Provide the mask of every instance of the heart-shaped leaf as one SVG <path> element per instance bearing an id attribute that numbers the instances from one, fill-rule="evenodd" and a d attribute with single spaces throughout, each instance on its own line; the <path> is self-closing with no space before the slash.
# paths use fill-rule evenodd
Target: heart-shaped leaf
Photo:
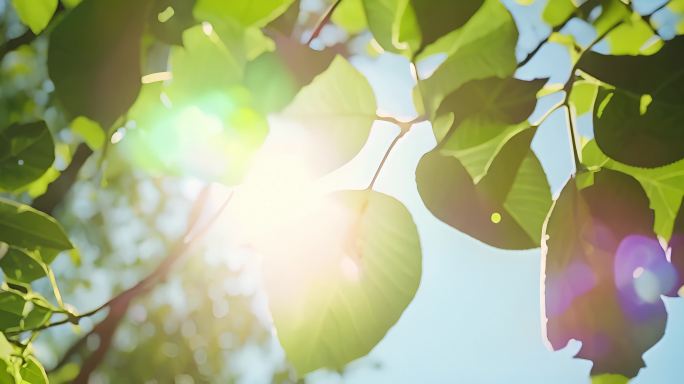
<path id="1" fill-rule="evenodd" d="M 609 56 L 591 52 L 583 56 L 578 65 L 580 69 L 600 80 L 617 88 L 615 90 L 603 89 L 599 94 L 595 107 L 594 127 L 596 141 L 603 152 L 610 157 L 627 165 L 643 167 L 656 167 L 668 164 L 684 158 L 684 130 L 680 129 L 684 121 L 684 69 L 681 65 L 684 60 L 684 37 L 678 37 L 671 41 L 666 42 L 662 49 L 652 56 Z"/>
<path id="2" fill-rule="evenodd" d="M 529 148 L 535 129 L 528 129 L 514 136 L 501 150 L 489 168 L 487 175 L 476 184 L 462 163 L 454 157 L 441 153 L 438 149 L 428 153 L 421 160 L 415 173 L 419 192 L 427 208 L 438 218 L 453 227 L 477 239 L 495 247 L 507 249 L 527 249 L 539 246 L 542 225 L 551 204 L 551 196 L 547 180 L 539 161 Z"/>
<path id="3" fill-rule="evenodd" d="M 564 348 L 571 339 L 580 340 L 582 345 L 577 357 L 593 361 L 592 375 L 619 374 L 633 378 L 644 365 L 642 354 L 653 346 L 663 335 L 667 315 L 660 295 L 671 290 L 676 278 L 674 270 L 652 230 L 654 218 L 644 191 L 634 178 L 618 172 L 605 169 L 593 175 L 593 185 L 580 190 L 573 179 L 568 183 L 557 200 L 545 228 L 545 243 L 543 248 L 544 288 L 544 312 L 547 338 L 554 350 Z"/>
<path id="4" fill-rule="evenodd" d="M 421 250 L 417 230 L 409 213 L 400 202 L 389 196 L 373 191 L 346 191 L 335 193 L 319 204 L 312 204 L 298 219 L 283 227 L 277 242 L 268 242 L 259 247 L 264 254 L 265 282 L 277 334 L 289 360 L 300 375 L 322 368 L 340 369 L 353 360 L 366 355 L 398 320 L 415 295 L 421 276 Z"/>

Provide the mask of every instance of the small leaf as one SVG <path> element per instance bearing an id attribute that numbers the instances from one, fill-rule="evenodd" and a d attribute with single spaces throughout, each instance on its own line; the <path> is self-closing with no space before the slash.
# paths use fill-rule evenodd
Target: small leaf
<path id="1" fill-rule="evenodd" d="M 29 27 L 33 33 L 37 35 L 45 29 L 49 23 L 58 6 L 58 0 L 12 0 L 12 3 L 21 21 Z"/>
<path id="2" fill-rule="evenodd" d="M 269 296 L 269 304 L 279 339 L 290 361 L 300 376 L 319 368 L 342 369 L 348 362 L 368 354 L 398 320 L 415 295 L 421 276 L 421 251 L 417 229 L 409 213 L 400 202 L 389 196 L 373 191 L 345 191 L 335 193 L 319 204 L 313 204 L 279 234 L 277 243 L 263 244 L 266 289 Z"/>
<path id="3" fill-rule="evenodd" d="M 372 125 L 376 117 L 376 103 L 372 88 L 365 77 L 343 58 L 338 56 L 324 73 L 315 78 L 310 85 L 303 88 L 282 114 L 283 121 L 292 125 L 293 134 L 302 134 L 302 141 L 310 146 L 304 156 L 309 156 L 311 161 L 317 172 L 324 173 L 335 169 L 348 162 L 359 152 L 366 142 Z"/>
<path id="4" fill-rule="evenodd" d="M 140 89 L 141 81 L 140 58 L 141 42 L 152 0 L 122 0 L 114 1 L 84 0 L 64 17 L 51 33 L 48 52 L 48 72 L 55 86 L 55 93 L 68 113 L 73 117 L 81 115 L 98 122 L 104 129 L 109 129 L 116 119 L 120 116 L 133 104 Z"/>
<path id="5" fill-rule="evenodd" d="M 58 251 L 72 249 L 73 246 L 62 228 L 53 218 L 26 205 L 20 204 L 4 199 L 0 198 L 0 241 L 4 242 L 17 247 L 29 249 L 34 249 L 40 247 L 56 250 Z"/>
<path id="6" fill-rule="evenodd" d="M 7 291 L 0 291 L 0 332 L 10 328 L 19 327 L 23 316 L 25 301 L 19 294 Z"/>
<path id="7" fill-rule="evenodd" d="M 421 159 L 416 172 L 416 179 L 419 193 L 427 208 L 438 218 L 449 225 L 477 239 L 495 247 L 507 249 L 529 249 L 539 246 L 542 225 L 551 205 L 551 196 L 547 180 L 539 161 L 529 148 L 535 129 L 527 129 L 511 138 L 503 147 L 492 163 L 487 174 L 476 185 L 466 169 L 458 159 L 441 153 L 438 149 L 430 152 Z"/>
<path id="8" fill-rule="evenodd" d="M 0 261 L 0 266 L 8 280 L 15 282 L 23 283 L 27 284 L 46 276 L 46 272 L 41 260 L 37 257 L 32 252 L 13 247 L 10 247 L 7 253 Z"/>
<path id="9" fill-rule="evenodd" d="M 21 377 L 25 383 L 30 384 L 48 384 L 48 379 L 45 370 L 42 366 L 39 361 L 32 356 L 29 356 L 26 361 L 22 366 L 20 370 Z"/>
<path id="10" fill-rule="evenodd" d="M 577 357 L 593 361 L 592 375 L 617 374 L 632 378 L 645 366 L 642 355 L 663 337 L 667 314 L 660 295 L 671 291 L 675 278 L 675 273 L 653 231 L 653 212 L 649 209 L 647 197 L 638 182 L 630 176 L 614 171 L 604 169 L 594 175 L 594 184 L 579 191 L 573 179 L 566 185 L 555 204 L 545 228 L 545 243 L 542 248 L 544 264 L 544 315 L 546 319 L 546 335 L 554 350 L 564 348 L 571 339 L 580 340 L 582 345 Z"/>
<path id="11" fill-rule="evenodd" d="M 43 121 L 26 124 L 15 124 L 0 130 L 0 189 L 14 191 L 40 178 L 51 166 L 55 158 L 55 150 L 52 135 Z"/>
<path id="12" fill-rule="evenodd" d="M 485 0 L 461 0 L 457 1 L 449 0 L 411 0 L 422 35 L 422 46 L 426 46 L 434 42 L 441 37 L 463 26 L 479 10 Z"/>

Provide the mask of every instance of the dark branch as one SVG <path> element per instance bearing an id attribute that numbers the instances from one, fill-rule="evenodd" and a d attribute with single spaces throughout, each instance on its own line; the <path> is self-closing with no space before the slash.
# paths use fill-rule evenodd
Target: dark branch
<path id="1" fill-rule="evenodd" d="M 323 28 L 330 20 L 334 12 L 341 2 L 343 0 L 335 0 L 335 2 L 329 6 L 329 7 L 326 11 L 321 17 L 318 21 L 310 37 L 307 41 L 306 45 L 310 45 L 320 34 Z"/>
<path id="2" fill-rule="evenodd" d="M 28 28 L 23 34 L 15 38 L 11 39 L 0 45 L 0 61 L 9 53 L 15 50 L 23 45 L 30 44 L 39 36 L 35 34 Z M 59 2 L 56 10 L 50 21 L 50 24 L 55 20 L 60 13 L 64 11 L 65 8 L 61 2 Z"/>

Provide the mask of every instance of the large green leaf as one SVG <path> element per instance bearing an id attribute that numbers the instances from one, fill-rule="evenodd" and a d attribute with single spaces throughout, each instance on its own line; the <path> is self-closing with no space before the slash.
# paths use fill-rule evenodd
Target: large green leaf
<path id="1" fill-rule="evenodd" d="M 72 117 L 82 115 L 98 122 L 106 130 L 133 104 L 139 91 L 141 83 L 140 57 L 141 49 L 141 38 L 145 28 L 152 0 L 122 0 L 116 1 L 84 0 L 64 17 L 51 33 L 48 52 L 48 70 L 55 87 L 55 91 L 62 105 Z"/>
<path id="2" fill-rule="evenodd" d="M 582 153 L 582 162 L 591 169 L 604 168 L 613 169 L 632 176 L 640 182 L 650 201 L 650 206 L 655 212 L 655 220 L 654 229 L 657 234 L 668 240 L 672 233 L 673 223 L 677 215 L 684 193 L 684 160 L 662 167 L 650 169 L 629 166 L 608 158 L 598 147 L 595 141 L 591 141 L 584 146 Z"/>
<path id="3" fill-rule="evenodd" d="M 257 1 L 249 0 L 233 0 L 229 1 L 221 0 L 197 0 L 194 12 L 196 17 L 201 20 L 210 20 L 208 21 L 231 19 L 244 26 L 263 26 L 275 19 L 287 10 L 288 6 L 295 0 L 261 0 Z"/>
<path id="4" fill-rule="evenodd" d="M 684 158 L 684 131 L 680 129 L 684 121 L 684 70 L 680 64 L 684 59 L 684 37 L 680 37 L 666 43 L 659 52 L 651 56 L 607 56 L 592 52 L 583 56 L 578 65 L 584 72 L 618 89 L 613 90 L 603 89 L 595 106 L 594 130 L 597 142 L 602 151 L 612 158 L 628 165 L 644 167 L 658 167 Z"/>
<path id="5" fill-rule="evenodd" d="M 53 218 L 26 205 L 20 204 L 4 199 L 0 198 L 0 241 L 22 248 L 33 249 L 39 247 L 61 251 L 74 248 L 62 228 Z"/>
<path id="6" fill-rule="evenodd" d="M 431 151 L 421 159 L 416 172 L 418 190 L 427 208 L 438 218 L 453 227 L 479 240 L 495 247 L 507 249 L 527 249 L 539 246 L 542 225 L 551 205 L 551 196 L 547 180 L 539 161 L 529 148 L 535 129 L 529 129 L 521 132 L 507 142 L 493 161 L 486 175 L 476 184 L 467 170 L 457 158 L 444 154 L 438 149 Z"/>
<path id="7" fill-rule="evenodd" d="M 313 204 L 295 221 L 286 225 L 278 235 L 279 241 L 263 245 L 266 288 L 277 334 L 289 360 L 300 375 L 322 368 L 341 369 L 349 362 L 367 354 L 397 321 L 414 296 L 421 278 L 421 250 L 417 229 L 409 213 L 400 202 L 391 197 L 372 191 L 344 191 L 333 194 L 319 204 Z"/>
<path id="8" fill-rule="evenodd" d="M 54 142 L 51 134 L 44 122 L 36 122 L 27 124 L 15 124 L 5 128 L 0 128 L 0 189 L 13 191 L 22 187 L 41 177 L 51 166 L 55 158 Z"/>
<path id="9" fill-rule="evenodd" d="M 450 56 L 431 76 L 420 83 L 419 89 L 425 101 L 426 112 L 432 115 L 446 95 L 450 94 L 464 84 L 472 80 L 494 77 L 506 78 L 512 75 L 516 68 L 517 63 L 515 55 L 515 51 L 518 35 L 517 28 L 508 10 L 497 0 L 487 0 L 480 10 L 459 30 L 453 34 L 442 44 L 435 48 L 435 53 L 441 51 L 445 52 Z"/>
<path id="10" fill-rule="evenodd" d="M 304 134 L 302 138 L 309 146 L 304 156 L 308 156 L 316 172 L 324 173 L 335 169 L 349 161 L 359 152 L 366 142 L 372 125 L 376 117 L 376 103 L 372 88 L 365 77 L 343 58 L 337 56 L 328 69 L 300 91 L 293 101 L 282 113 L 283 120 Z"/>
<path id="11" fill-rule="evenodd" d="M 485 0 L 462 0 L 458 1 L 448 0 L 411 0 L 422 37 L 422 46 L 426 46 L 434 42 L 441 37 L 459 28 L 469 21 L 482 5 Z"/>
<path id="12" fill-rule="evenodd" d="M 34 34 L 38 34 L 46 28 L 57 8 L 58 0 L 12 0 L 12 4 L 22 22 L 28 26 Z"/>
<path id="13" fill-rule="evenodd" d="M 592 375 L 615 374 L 633 377 L 645 366 L 642 355 L 663 336 L 667 315 L 660 295 L 670 291 L 674 283 L 675 273 L 653 231 L 653 213 L 649 208 L 647 198 L 638 182 L 630 176 L 612 170 L 602 170 L 594 175 L 593 185 L 580 190 L 573 179 L 567 184 L 555 204 L 545 228 L 545 244 L 543 248 L 544 282 L 544 315 L 546 319 L 546 337 L 554 349 L 563 349 L 572 338 L 583 343 L 577 357 L 593 361 Z"/>

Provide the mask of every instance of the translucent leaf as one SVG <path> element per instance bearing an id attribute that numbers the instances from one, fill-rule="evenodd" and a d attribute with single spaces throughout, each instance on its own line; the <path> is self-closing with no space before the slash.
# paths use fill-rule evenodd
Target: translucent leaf
<path id="1" fill-rule="evenodd" d="M 421 250 L 417 229 L 409 213 L 400 202 L 391 197 L 372 191 L 346 191 L 335 193 L 320 203 L 314 203 L 278 234 L 279 241 L 263 245 L 266 288 L 277 334 L 289 360 L 301 376 L 322 367 L 340 369 L 353 360 L 366 355 L 385 335 L 398 320 L 414 296 L 421 278 Z"/>
<path id="2" fill-rule="evenodd" d="M 48 52 L 48 69 L 50 77 L 55 86 L 55 92 L 62 105 L 72 117 L 81 115 L 98 122 L 106 130 L 133 104 L 140 89 L 141 80 L 140 60 L 141 42 L 152 0 L 126 0 L 112 1 L 84 0 L 64 17 L 51 33 Z"/>
<path id="3" fill-rule="evenodd" d="M 431 151 L 421 159 L 416 172 L 416 179 L 419 193 L 426 206 L 436 217 L 453 227 L 487 244 L 503 249 L 527 249 L 539 246 L 542 225 L 551 205 L 551 196 L 547 180 L 539 162 L 529 148 L 534 132 L 532 128 L 518 134 L 509 140 L 494 159 L 487 174 L 476 184 L 462 163 L 454 157 L 442 154 L 439 149 Z"/>
<path id="4" fill-rule="evenodd" d="M 26 361 L 21 367 L 20 372 L 23 382 L 22 384 L 48 384 L 48 379 L 45 370 L 38 360 L 33 357 L 34 356 L 29 356 Z"/>
<path id="5" fill-rule="evenodd" d="M 82 137 L 87 145 L 93 150 L 98 150 L 104 145 L 106 138 L 103 129 L 95 122 L 83 116 L 79 116 L 71 122 L 71 128 L 72 132 Z"/>
<path id="6" fill-rule="evenodd" d="M 12 3 L 21 21 L 28 26 L 34 34 L 38 34 L 46 28 L 57 8 L 58 0 L 12 0 Z"/>
<path id="7" fill-rule="evenodd" d="M 51 166 L 55 158 L 55 150 L 52 135 L 43 121 L 26 124 L 15 124 L 5 128 L 0 128 L 0 189 L 14 191 L 40 178 Z"/>
<path id="8" fill-rule="evenodd" d="M 28 206 L 0 198 L 0 241 L 22 248 L 32 249 L 40 247 L 57 250 L 63 250 L 72 249 L 73 246 L 62 228 L 53 218 Z"/>
<path id="9" fill-rule="evenodd" d="M 335 11 L 332 16 L 332 21 L 336 24 L 345 29 L 349 34 L 356 34 L 363 31 L 367 27 L 365 13 L 363 6 L 362 0 L 346 0 L 341 2 L 337 9 Z"/>
<path id="10" fill-rule="evenodd" d="M 363 0 L 363 5 L 369 28 L 378 44 L 385 50 L 390 52 L 411 54 L 411 51 L 418 49 L 420 37 L 420 32 L 413 8 L 408 0 Z"/>
<path id="11" fill-rule="evenodd" d="M 308 146 L 302 156 L 307 156 L 317 173 L 324 173 L 335 169 L 348 162 L 359 152 L 366 142 L 372 125 L 376 117 L 376 103 L 372 88 L 365 77 L 343 58 L 338 56 L 326 71 L 314 79 L 311 84 L 303 88 L 282 114 L 283 121 L 288 124 L 293 135 L 301 135 L 302 139 Z"/>
<path id="12" fill-rule="evenodd" d="M 485 0 L 462 0 L 458 1 L 448 0 L 411 0 L 421 32 L 422 38 L 422 46 L 426 46 L 434 42 L 441 37 L 461 27 L 469 21 L 482 5 Z"/>
<path id="13" fill-rule="evenodd" d="M 638 182 L 630 176 L 614 171 L 602 170 L 594 175 L 594 184 L 580 190 L 573 179 L 564 188 L 554 206 L 545 228 L 545 243 L 543 247 L 544 304 L 543 309 L 546 320 L 546 337 L 555 350 L 564 348 L 571 339 L 579 340 L 583 344 L 576 357 L 593 361 L 592 375 L 617 374 L 632 378 L 645 366 L 642 355 L 663 337 L 667 314 L 660 295 L 670 291 L 675 282 L 676 275 L 653 231 L 653 213 L 649 208 L 647 198 Z"/>

